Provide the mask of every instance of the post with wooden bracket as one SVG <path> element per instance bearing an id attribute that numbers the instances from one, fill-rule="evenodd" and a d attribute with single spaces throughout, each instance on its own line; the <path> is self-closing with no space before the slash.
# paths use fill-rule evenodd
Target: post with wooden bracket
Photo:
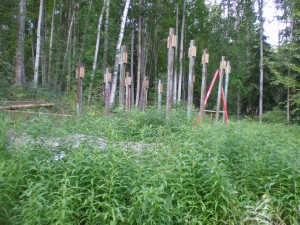
<path id="1" fill-rule="evenodd" d="M 226 68 L 226 63 L 225 58 L 226 57 L 222 56 L 222 59 L 220 63 L 220 72 L 219 79 L 218 94 L 217 101 L 216 112 L 215 121 L 218 122 L 219 120 L 220 109 L 221 99 L 222 91 L 223 81 L 224 71 Z"/>
<path id="2" fill-rule="evenodd" d="M 105 91 L 105 112 L 108 116 L 110 109 L 109 105 L 110 93 L 110 89 L 111 77 L 111 73 L 109 73 L 109 69 L 107 67 L 106 69 L 106 73 L 104 75 Z"/>
<path id="3" fill-rule="evenodd" d="M 194 84 L 193 84 L 195 80 L 194 73 L 194 62 L 196 55 L 196 48 L 194 40 L 191 40 L 190 43 L 189 52 L 188 50 L 189 64 L 189 68 L 188 85 L 188 97 L 187 114 L 189 118 L 190 116 L 192 111 L 193 101 L 193 88 Z"/>
<path id="4" fill-rule="evenodd" d="M 201 91 L 200 108 L 200 112 L 198 120 L 203 119 L 205 112 L 205 106 L 206 88 L 207 70 L 207 66 L 209 62 L 209 58 L 208 49 L 206 49 L 203 51 L 202 60 L 202 76 Z"/>
<path id="5" fill-rule="evenodd" d="M 172 102 L 173 84 L 173 80 L 174 62 L 174 50 L 176 46 L 176 37 L 174 28 L 170 28 L 169 33 L 168 42 L 167 40 L 168 56 L 168 70 L 167 89 L 166 110 L 166 116 L 168 120 L 169 118 L 169 114 L 171 110 L 172 106 Z"/>
<path id="6" fill-rule="evenodd" d="M 142 111 L 146 111 L 145 110 L 147 106 L 147 100 L 149 85 L 149 81 L 147 77 L 145 75 L 142 87 L 143 94 L 141 95 L 143 96 L 142 99 L 142 103 L 141 108 L 142 106 Z"/>
<path id="7" fill-rule="evenodd" d="M 126 112 L 130 112 L 131 104 L 131 90 L 132 80 L 128 71 L 126 74 L 125 84 L 126 88 L 126 99 L 125 108 Z"/>
<path id="8" fill-rule="evenodd" d="M 225 100 L 226 106 L 228 106 L 227 102 L 228 94 L 229 76 L 229 75 L 231 72 L 231 68 L 230 61 L 227 61 L 225 73 Z M 226 117 L 225 113 L 223 113 L 223 119 L 225 122 L 225 117 Z M 225 112 L 224 108 L 223 111 Z"/>
<path id="9" fill-rule="evenodd" d="M 158 109 L 161 109 L 162 96 L 163 88 L 163 83 L 162 85 L 161 80 L 159 80 L 158 83 Z"/>
<path id="10" fill-rule="evenodd" d="M 77 89 L 77 111 L 78 117 L 82 112 L 82 81 L 84 77 L 85 73 L 85 69 L 82 62 L 80 61 L 78 61 L 76 72 L 76 77 L 78 82 Z"/>
<path id="11" fill-rule="evenodd" d="M 121 46 L 120 59 L 119 63 L 120 65 L 120 79 L 119 96 L 119 107 L 124 107 L 125 103 L 125 78 L 127 59 L 127 50 L 126 46 Z"/>

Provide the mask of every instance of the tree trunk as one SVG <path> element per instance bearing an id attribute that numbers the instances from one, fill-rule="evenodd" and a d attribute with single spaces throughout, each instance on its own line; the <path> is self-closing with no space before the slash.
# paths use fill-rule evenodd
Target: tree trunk
<path id="1" fill-rule="evenodd" d="M 42 21 L 43 34 L 42 39 L 41 56 L 42 66 L 42 84 L 45 85 L 46 83 L 46 75 L 47 71 L 46 64 L 47 57 L 46 56 L 46 47 L 47 29 L 47 15 L 46 8 L 43 14 L 44 14 L 44 19 Z"/>
<path id="2" fill-rule="evenodd" d="M 177 95 L 177 60 L 178 56 L 177 58 L 178 52 L 178 11 L 179 11 L 178 7 L 178 3 L 177 1 L 176 8 L 176 28 L 175 32 L 176 38 L 175 57 L 174 61 L 175 63 L 174 73 L 173 90 L 173 100 L 174 104 L 176 103 Z"/>
<path id="3" fill-rule="evenodd" d="M 139 0 L 139 13 L 138 30 L 138 61 L 137 76 L 137 80 L 136 85 L 137 83 L 136 92 L 136 107 L 138 106 L 140 98 L 140 94 L 141 88 L 140 89 L 141 77 L 141 66 L 142 48 L 141 44 L 142 40 L 142 18 L 141 14 L 142 0 Z"/>
<path id="4" fill-rule="evenodd" d="M 109 12 L 110 14 L 110 0 L 107 0 L 106 10 L 105 27 L 105 38 L 104 43 L 103 60 L 103 73 L 105 73 L 107 65 L 108 46 L 109 24 L 110 16 Z"/>
<path id="5" fill-rule="evenodd" d="M 90 104 L 92 93 L 93 83 L 94 75 L 96 71 L 97 62 L 98 58 L 98 54 L 100 42 L 101 28 L 106 5 L 106 0 L 104 0 L 104 2 L 102 8 L 101 13 L 99 17 L 98 23 L 97 32 L 96 44 L 94 57 L 93 64 L 93 70 L 91 75 L 91 79 L 89 87 L 88 98 L 88 106 L 90 106 Z"/>
<path id="6" fill-rule="evenodd" d="M 74 6 L 70 6 L 72 7 L 72 14 L 70 23 L 68 33 L 67 44 L 66 51 L 64 57 L 64 61 L 63 59 L 64 66 L 63 73 L 65 73 L 65 65 L 67 62 L 67 57 L 71 57 L 71 53 L 70 48 L 71 42 L 72 30 L 75 18 L 75 8 Z M 67 85 L 66 83 L 67 88 L 66 88 L 68 93 L 69 89 L 70 83 L 70 74 L 68 74 L 67 77 Z M 62 87 L 62 82 L 63 78 L 61 78 L 61 85 Z"/>
<path id="7" fill-rule="evenodd" d="M 43 0 L 40 0 L 40 4 L 39 15 L 37 31 L 37 43 L 35 60 L 34 75 L 34 84 L 36 88 L 38 84 L 38 78 L 40 54 L 41 35 L 41 26 L 43 10 Z"/>
<path id="8" fill-rule="evenodd" d="M 16 75 L 15 80 L 17 84 L 21 84 L 21 83 L 25 82 L 25 78 L 24 59 L 24 48 L 25 28 L 25 24 L 26 4 L 26 0 L 20 0 L 19 3 L 19 23 L 18 40 L 18 44 L 16 56 Z"/>
<path id="9" fill-rule="evenodd" d="M 259 93 L 259 121 L 262 122 L 263 106 L 263 68 L 264 64 L 263 63 L 263 4 L 264 4 L 263 0 L 258 0 L 259 14 L 260 33 L 260 62 L 259 64 L 260 72 Z"/>
<path id="10" fill-rule="evenodd" d="M 52 81 L 51 80 L 52 74 L 51 76 L 52 70 L 51 70 L 52 68 L 52 56 L 53 50 L 52 52 L 53 48 L 53 40 L 54 24 L 55 15 L 56 5 L 56 0 L 54 0 L 53 3 L 53 8 L 51 22 L 50 40 L 49 43 L 49 56 L 48 73 L 48 82 Z"/>
<path id="11" fill-rule="evenodd" d="M 121 25 L 120 27 L 120 31 L 117 44 L 116 47 L 116 52 L 114 68 L 114 72 L 112 80 L 112 86 L 110 98 L 110 106 L 111 108 L 114 104 L 116 91 L 117 84 L 118 68 L 118 62 L 120 51 L 120 49 L 122 42 L 124 34 L 125 24 L 128 12 L 129 4 L 130 4 L 130 0 L 126 0 L 123 14 L 122 19 Z"/>
<path id="12" fill-rule="evenodd" d="M 93 0 L 90 0 L 90 2 L 88 11 L 85 21 L 85 25 L 82 39 L 80 48 L 79 57 L 80 61 L 82 57 L 82 56 L 85 46 L 85 45 L 87 41 L 87 33 L 90 28 L 89 24 L 90 22 L 90 12 L 92 8 L 93 2 Z"/>
<path id="13" fill-rule="evenodd" d="M 134 103 L 134 22 L 132 19 L 132 23 L 131 38 L 131 74 L 130 72 L 131 80 L 132 80 L 131 83 L 131 104 L 133 107 Z"/>
<path id="14" fill-rule="evenodd" d="M 178 83 L 178 100 L 180 103 L 181 99 L 182 85 L 183 67 L 183 62 L 184 40 L 185 22 L 185 18 L 186 4 L 186 0 L 183 0 L 183 14 L 182 19 L 181 34 L 180 51 L 180 67 Z"/>

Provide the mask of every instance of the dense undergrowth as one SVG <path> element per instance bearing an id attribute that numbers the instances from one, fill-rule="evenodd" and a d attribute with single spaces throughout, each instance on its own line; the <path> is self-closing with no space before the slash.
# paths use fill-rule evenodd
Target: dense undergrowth
<path id="1" fill-rule="evenodd" d="M 170 121 L 166 122 L 164 112 L 149 109 L 147 113 L 134 112 L 129 116 L 120 111 L 109 117 L 88 113 L 81 118 L 33 116 L 22 122 L 22 118 L 11 118 L 7 115 L 0 114 L 0 155 L 0 224 L 157 224 L 299 224 L 300 190 L 300 127 L 277 124 L 262 124 L 250 121 L 234 122 L 227 124 L 216 124 L 209 121 L 194 128 L 194 121 L 187 121 L 185 112 L 178 110 L 173 112 Z M 104 138 L 110 142 L 106 150 L 92 149 L 83 146 L 76 150 L 68 151 L 66 156 L 61 160 L 55 160 L 54 153 L 41 144 L 23 147 L 15 151 L 10 150 L 7 139 L 8 135 L 25 133 L 34 138 L 41 136 L 60 137 L 72 134 L 85 134 Z M 156 143 L 160 144 L 160 150 L 155 151 L 151 150 L 135 151 L 112 144 L 117 141 Z"/>

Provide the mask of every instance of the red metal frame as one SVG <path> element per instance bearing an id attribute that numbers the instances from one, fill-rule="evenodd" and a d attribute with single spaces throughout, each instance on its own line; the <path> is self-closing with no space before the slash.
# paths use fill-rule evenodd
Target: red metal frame
<path id="1" fill-rule="evenodd" d="M 217 78 L 218 77 L 220 76 L 220 72 L 221 71 L 217 70 L 214 75 L 213 80 L 212 80 L 208 91 L 205 98 L 204 105 L 204 110 L 209 98 L 213 87 Z M 226 123 L 228 123 L 228 117 L 227 106 L 224 92 L 224 88 L 222 86 L 221 97 L 222 95 L 223 109 Z M 201 118 L 200 116 L 200 112 L 199 111 L 196 121 L 196 125 L 200 122 Z"/>

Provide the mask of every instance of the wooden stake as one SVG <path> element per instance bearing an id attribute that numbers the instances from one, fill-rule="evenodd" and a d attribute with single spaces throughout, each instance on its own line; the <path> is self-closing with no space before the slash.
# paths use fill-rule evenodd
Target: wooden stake
<path id="1" fill-rule="evenodd" d="M 231 70 L 230 61 L 227 61 L 225 73 L 225 100 L 226 106 L 228 106 L 227 102 L 228 94 L 229 76 L 229 75 L 231 72 Z M 223 113 L 223 120 L 225 120 L 225 113 Z M 225 111 L 224 108 L 223 111 Z M 228 110 L 228 107 L 227 108 Z"/>
<path id="2" fill-rule="evenodd" d="M 158 82 L 158 109 L 161 109 L 162 93 L 162 84 L 160 79 Z"/>
<path id="3" fill-rule="evenodd" d="M 78 61 L 77 71 L 76 75 L 77 75 L 78 86 L 77 87 L 77 111 L 78 117 L 82 112 L 82 80 L 84 76 L 84 69 L 83 65 L 81 61 Z"/>
<path id="4" fill-rule="evenodd" d="M 105 79 L 105 112 L 108 116 L 110 108 L 109 102 L 110 96 L 110 84 L 111 80 L 109 80 L 109 70 L 110 69 L 106 68 Z"/>
<path id="5" fill-rule="evenodd" d="M 223 80 L 224 68 L 225 58 L 223 55 L 222 58 L 220 65 L 220 72 L 219 81 L 218 94 L 217 101 L 216 112 L 215 121 L 218 122 L 219 120 L 220 107 L 221 101 L 221 95 Z"/>
<path id="6" fill-rule="evenodd" d="M 189 56 L 189 68 L 188 85 L 188 104 L 187 113 L 188 117 L 190 117 L 192 109 L 193 103 L 193 84 L 194 66 L 195 54 L 192 53 L 195 51 L 193 51 L 196 47 L 193 45 L 195 44 L 194 40 L 192 40 L 190 41 Z"/>
<path id="7" fill-rule="evenodd" d="M 142 97 L 142 102 L 141 107 L 142 111 L 146 111 L 145 110 L 147 106 L 147 98 L 149 85 L 149 81 L 147 77 L 145 75 L 142 87 L 142 92 L 143 90 Z"/>
<path id="8" fill-rule="evenodd" d="M 207 71 L 208 57 L 208 49 L 206 49 L 203 51 L 202 60 L 202 76 L 201 91 L 200 108 L 200 118 L 203 119 L 205 112 L 205 106 L 206 88 Z M 206 59 L 207 57 L 207 61 Z"/>
<path id="9" fill-rule="evenodd" d="M 120 61 L 120 78 L 119 95 L 119 107 L 124 107 L 125 103 L 125 97 L 124 99 L 125 89 L 125 74 L 127 59 L 127 51 L 126 46 L 121 46 Z"/>
<path id="10" fill-rule="evenodd" d="M 130 75 L 129 77 L 129 72 L 127 72 L 126 75 L 125 85 L 126 87 L 126 102 L 125 106 L 126 112 L 130 112 L 131 102 L 131 89 L 132 81 Z"/>
<path id="11" fill-rule="evenodd" d="M 174 59 L 174 48 L 172 44 L 173 43 L 172 41 L 175 33 L 174 28 L 170 28 L 169 32 L 168 45 L 168 70 L 167 89 L 167 93 L 166 112 L 166 116 L 168 120 L 169 118 L 169 113 L 172 107 L 172 92 L 173 84 L 172 86 L 173 80 L 173 75 L 174 67 L 173 69 Z"/>

